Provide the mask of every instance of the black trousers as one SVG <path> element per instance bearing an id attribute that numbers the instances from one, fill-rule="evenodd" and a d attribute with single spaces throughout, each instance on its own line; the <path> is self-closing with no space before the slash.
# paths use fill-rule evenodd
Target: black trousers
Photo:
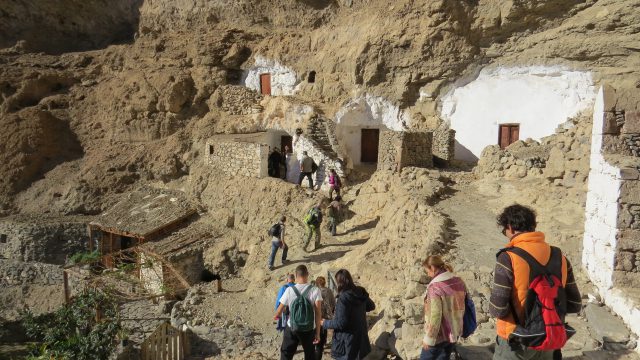
<path id="1" fill-rule="evenodd" d="M 323 355 L 325 345 L 327 341 L 327 331 L 329 331 L 325 329 L 321 329 L 320 339 L 319 343 L 314 345 L 315 349 L 315 360 L 321 360 Z"/>
<path id="2" fill-rule="evenodd" d="M 305 360 L 314 360 L 315 354 L 315 350 L 313 342 L 315 334 L 314 330 L 306 332 L 292 332 L 290 327 L 288 325 L 284 331 L 281 349 L 281 360 L 292 360 L 299 344 L 302 344 Z"/>
<path id="3" fill-rule="evenodd" d="M 309 186 L 312 190 L 313 188 L 312 172 L 301 172 L 299 176 L 298 183 L 298 185 L 301 185 L 302 182 L 305 176 L 306 178 L 307 176 L 308 180 Z"/>

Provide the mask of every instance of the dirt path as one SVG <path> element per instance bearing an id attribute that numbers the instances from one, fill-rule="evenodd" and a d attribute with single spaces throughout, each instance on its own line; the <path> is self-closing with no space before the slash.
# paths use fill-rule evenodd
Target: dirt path
<path id="1" fill-rule="evenodd" d="M 454 268 L 473 268 L 491 271 L 495 263 L 495 253 L 507 243 L 506 239 L 501 235 L 500 230 L 496 225 L 496 215 L 485 207 L 488 198 L 478 194 L 473 187 L 467 184 L 456 185 L 453 186 L 453 194 L 436 204 L 437 209 L 448 216 L 452 222 L 453 248 L 450 254 L 455 259 Z"/>

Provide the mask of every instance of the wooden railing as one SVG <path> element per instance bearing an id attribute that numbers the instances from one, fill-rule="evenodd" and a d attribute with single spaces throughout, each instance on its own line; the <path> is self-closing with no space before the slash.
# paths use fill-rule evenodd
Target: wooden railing
<path id="1" fill-rule="evenodd" d="M 142 355 L 142 360 L 184 360 L 190 355 L 190 350 L 188 338 L 188 334 L 173 327 L 168 323 L 163 323 L 143 342 L 141 347 Z"/>

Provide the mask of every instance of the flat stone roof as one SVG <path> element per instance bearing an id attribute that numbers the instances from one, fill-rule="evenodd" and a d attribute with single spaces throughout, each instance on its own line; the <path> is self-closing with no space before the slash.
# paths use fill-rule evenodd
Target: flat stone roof
<path id="1" fill-rule="evenodd" d="M 145 237 L 158 231 L 168 226 L 189 218 L 197 212 L 196 206 L 188 201 L 184 193 L 180 191 L 144 187 L 130 193 L 111 208 L 95 218 L 89 225 L 98 227 L 105 231 L 135 237 Z"/>

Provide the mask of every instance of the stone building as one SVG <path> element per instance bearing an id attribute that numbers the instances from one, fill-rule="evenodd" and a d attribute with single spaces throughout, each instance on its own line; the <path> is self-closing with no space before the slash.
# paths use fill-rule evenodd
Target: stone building
<path id="1" fill-rule="evenodd" d="M 433 157 L 431 152 L 433 136 L 432 132 L 408 132 L 382 131 L 380 134 L 380 144 L 377 168 L 380 170 L 397 170 L 398 165 L 401 168 L 410 166 L 417 167 L 433 167 Z"/>
<path id="2" fill-rule="evenodd" d="M 187 200 L 182 192 L 145 187 L 132 192 L 89 224 L 90 250 L 96 249 L 100 252 L 102 265 L 107 268 L 127 268 L 127 271 L 140 279 L 145 289 L 152 293 L 165 293 L 170 289 L 185 289 L 197 282 L 204 266 L 201 245 L 206 239 L 210 238 L 210 234 L 193 227 L 193 223 L 197 220 L 197 208 Z"/>
<path id="3" fill-rule="evenodd" d="M 620 316 L 636 335 L 640 335 L 640 138 L 640 103 L 608 86 L 603 86 L 597 95 L 594 110 L 591 149 L 591 169 L 589 174 L 585 226 L 583 245 L 583 264 L 605 303 Z"/>

